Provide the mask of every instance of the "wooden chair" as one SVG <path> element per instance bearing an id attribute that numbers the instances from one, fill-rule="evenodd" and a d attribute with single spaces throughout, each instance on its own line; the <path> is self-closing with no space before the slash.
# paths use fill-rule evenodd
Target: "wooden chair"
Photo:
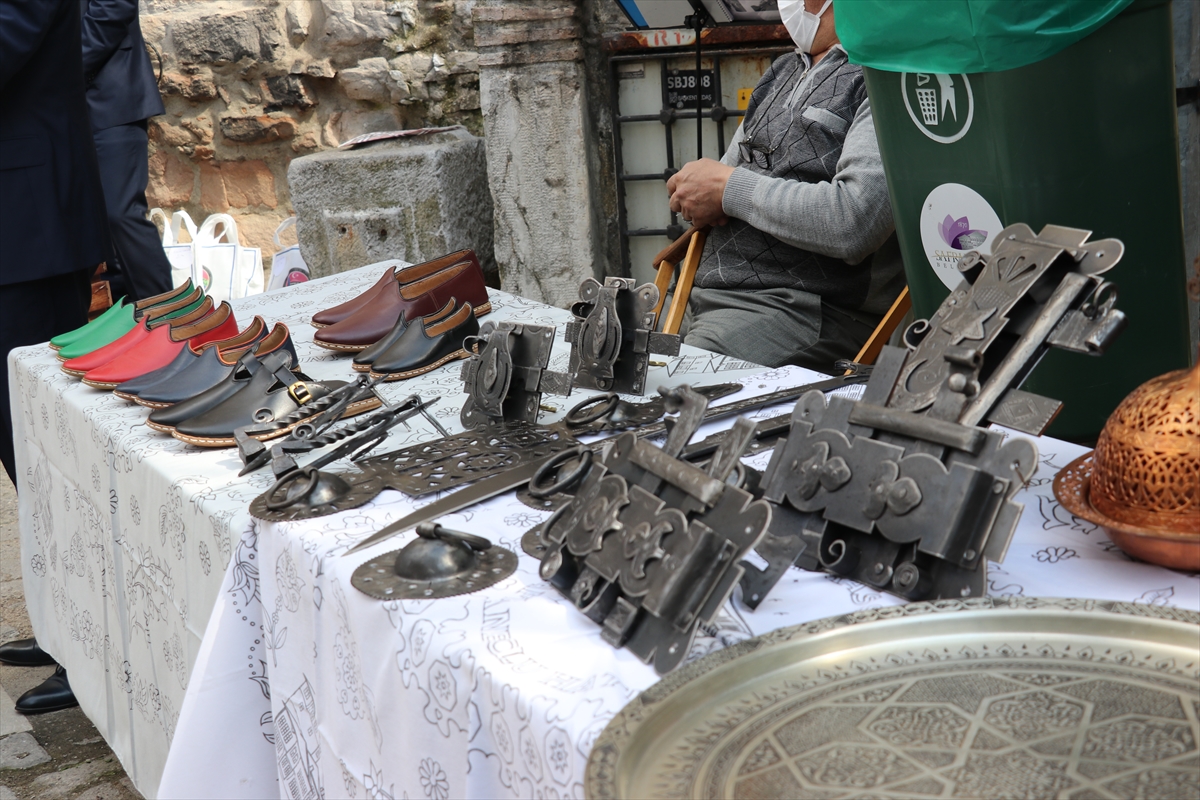
<path id="1" fill-rule="evenodd" d="M 655 283 L 660 293 L 659 301 L 655 309 L 656 321 L 662 320 L 662 333 L 677 334 L 682 321 L 696 272 L 710 226 L 699 228 L 694 226 L 656 255 L 652 263 L 656 271 Z M 675 269 L 681 258 L 680 273 L 665 319 L 660 316 Z"/>
<path id="2" fill-rule="evenodd" d="M 655 283 L 660 293 L 658 304 L 655 309 L 656 321 L 662 321 L 661 332 L 672 334 L 678 333 L 685 311 L 705 242 L 709 227 L 698 228 L 693 226 L 675 241 L 656 255 L 653 262 L 656 273 Z M 872 365 L 911 307 L 911 298 L 907 285 L 891 306 L 854 359 L 858 364 Z M 677 263 L 681 267 L 670 304 L 664 318 L 662 311 Z"/>

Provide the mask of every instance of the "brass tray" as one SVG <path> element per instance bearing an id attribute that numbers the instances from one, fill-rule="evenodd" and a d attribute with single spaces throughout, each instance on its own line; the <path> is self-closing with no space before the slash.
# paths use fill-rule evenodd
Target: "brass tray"
<path id="1" fill-rule="evenodd" d="M 751 639 L 688 665 L 648 689 L 618 713 L 595 743 L 587 768 L 585 792 L 587 798 L 922 798 L 1194 798 L 1200 781 L 1200 614 L 1172 608 L 1092 600 L 1020 598 L 979 598 L 903 605 L 820 620 Z"/>

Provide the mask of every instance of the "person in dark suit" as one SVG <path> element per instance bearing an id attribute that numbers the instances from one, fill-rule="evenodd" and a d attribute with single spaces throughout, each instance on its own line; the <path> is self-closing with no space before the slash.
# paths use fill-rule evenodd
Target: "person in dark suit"
<path id="1" fill-rule="evenodd" d="M 113 253 L 109 263 L 111 287 L 116 297 L 123 294 L 135 301 L 171 290 L 171 269 L 154 224 L 147 220 L 148 138 L 147 120 L 165 111 L 140 29 L 137 0 L 86 0 L 82 22 L 83 73 L 87 84 L 87 99 L 108 217 Z"/>
<path id="2" fill-rule="evenodd" d="M 90 299 L 90 276 L 106 257 L 109 248 L 103 196 L 87 110 L 80 43 L 80 0 L 0 0 L 0 354 L 5 357 L 0 379 L 0 460 L 15 485 L 21 486 L 16 474 L 6 358 L 12 348 L 39 343 L 86 323 Z M 77 705 L 61 666 L 52 677 L 17 700 L 18 712 L 35 713 Z M 56 663 L 30 639 L 0 645 L 0 662 L 24 666 Z"/>

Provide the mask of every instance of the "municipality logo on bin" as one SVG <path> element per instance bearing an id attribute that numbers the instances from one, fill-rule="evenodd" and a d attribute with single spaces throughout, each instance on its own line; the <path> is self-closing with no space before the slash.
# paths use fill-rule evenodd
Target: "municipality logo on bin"
<path id="1" fill-rule="evenodd" d="M 967 74 L 921 73 L 902 73 L 901 84 L 905 106 L 911 119 L 926 136 L 939 143 L 952 143 L 962 138 L 970 128 L 974 110 L 973 93 Z"/>

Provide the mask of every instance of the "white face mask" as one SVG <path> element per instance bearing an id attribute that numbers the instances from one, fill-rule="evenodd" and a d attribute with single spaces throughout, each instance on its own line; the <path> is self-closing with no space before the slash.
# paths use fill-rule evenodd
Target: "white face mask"
<path id="1" fill-rule="evenodd" d="M 800 51 L 804 53 L 810 53 L 820 24 L 820 18 L 831 4 L 833 0 L 827 0 L 816 15 L 806 11 L 804 0 L 778 0 L 778 7 L 783 23 Z"/>

